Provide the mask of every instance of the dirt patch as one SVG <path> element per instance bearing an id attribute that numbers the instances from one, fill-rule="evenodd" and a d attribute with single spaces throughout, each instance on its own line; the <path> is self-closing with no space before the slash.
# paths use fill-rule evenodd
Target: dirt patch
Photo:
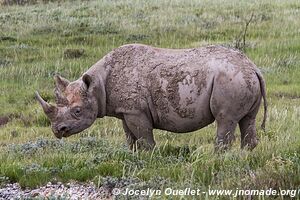
<path id="1" fill-rule="evenodd" d="M 0 36 L 0 41 L 11 41 L 12 42 L 17 41 L 17 39 L 13 37 L 9 36 Z"/>
<path id="2" fill-rule="evenodd" d="M 11 121 L 13 120 L 11 119 L 18 119 L 22 116 L 20 114 L 14 113 L 10 113 L 0 116 L 0 127 L 5 125 Z"/>
<path id="3" fill-rule="evenodd" d="M 64 52 L 64 58 L 68 58 L 70 59 L 75 58 L 79 58 L 83 56 L 85 52 L 85 50 L 83 49 L 66 49 Z"/>
<path id="4" fill-rule="evenodd" d="M 0 126 L 2 126 L 6 124 L 10 121 L 10 118 L 7 116 L 0 116 Z"/>

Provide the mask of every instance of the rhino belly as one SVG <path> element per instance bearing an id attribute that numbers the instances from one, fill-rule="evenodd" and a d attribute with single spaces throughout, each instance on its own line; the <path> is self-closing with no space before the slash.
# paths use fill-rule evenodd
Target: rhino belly
<path id="1" fill-rule="evenodd" d="M 170 98 L 160 99 L 160 105 L 158 105 L 156 109 L 158 120 L 157 124 L 155 124 L 155 128 L 169 131 L 179 133 L 189 132 L 197 130 L 206 126 L 214 121 L 214 118 L 211 112 L 210 107 L 210 93 L 208 92 L 204 94 L 199 94 L 191 92 L 185 87 L 185 92 L 179 94 L 171 99 Z"/>
<path id="2" fill-rule="evenodd" d="M 183 133 L 195 131 L 204 127 L 210 124 L 214 121 L 214 117 L 209 113 L 205 113 L 201 112 L 197 113 L 194 118 L 181 118 L 180 116 L 176 116 L 176 114 L 172 112 L 165 116 L 167 117 L 165 119 L 161 114 L 161 117 L 162 121 L 154 127 L 156 128 L 177 133 Z"/>

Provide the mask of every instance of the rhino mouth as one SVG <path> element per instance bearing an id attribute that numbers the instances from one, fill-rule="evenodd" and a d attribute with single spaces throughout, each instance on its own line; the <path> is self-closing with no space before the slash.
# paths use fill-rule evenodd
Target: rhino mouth
<path id="1" fill-rule="evenodd" d="M 62 139 L 64 137 L 65 138 L 70 136 L 74 134 L 76 134 L 76 132 L 54 132 L 54 134 L 58 139 Z"/>
<path id="2" fill-rule="evenodd" d="M 78 133 L 82 131 L 80 128 L 76 128 L 76 127 L 74 128 L 65 130 L 61 131 L 60 131 L 56 129 L 53 130 L 54 135 L 59 139 L 62 139 L 63 137 L 65 138 Z"/>
<path id="3" fill-rule="evenodd" d="M 73 121 L 72 124 L 73 125 L 68 125 L 72 123 L 65 124 L 67 123 L 65 123 L 55 124 L 55 122 L 52 126 L 52 131 L 57 138 L 60 139 L 64 137 L 66 137 L 65 138 L 70 136 L 81 132 L 86 129 L 86 128 L 90 126 L 90 123 L 78 123 L 77 121 Z"/>
<path id="4" fill-rule="evenodd" d="M 61 139 L 62 139 L 63 136 L 61 135 L 55 134 L 56 138 Z"/>
<path id="5" fill-rule="evenodd" d="M 74 133 L 64 132 L 66 133 L 62 133 L 62 137 L 68 137 L 72 135 L 72 134 L 76 134 Z"/>

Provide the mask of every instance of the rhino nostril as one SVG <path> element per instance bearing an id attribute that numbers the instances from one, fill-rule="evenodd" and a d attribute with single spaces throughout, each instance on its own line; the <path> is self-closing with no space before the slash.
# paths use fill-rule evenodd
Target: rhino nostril
<path id="1" fill-rule="evenodd" d="M 59 129 L 59 132 L 65 132 L 69 129 L 68 128 L 67 126 L 63 126 L 59 127 L 58 131 Z"/>

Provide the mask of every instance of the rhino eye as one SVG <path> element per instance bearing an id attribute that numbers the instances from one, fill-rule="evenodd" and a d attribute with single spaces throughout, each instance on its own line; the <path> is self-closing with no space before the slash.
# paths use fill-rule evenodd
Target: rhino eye
<path id="1" fill-rule="evenodd" d="M 80 117 L 81 113 L 81 108 L 80 107 L 77 107 L 73 108 L 72 114 L 73 113 L 76 117 Z"/>

